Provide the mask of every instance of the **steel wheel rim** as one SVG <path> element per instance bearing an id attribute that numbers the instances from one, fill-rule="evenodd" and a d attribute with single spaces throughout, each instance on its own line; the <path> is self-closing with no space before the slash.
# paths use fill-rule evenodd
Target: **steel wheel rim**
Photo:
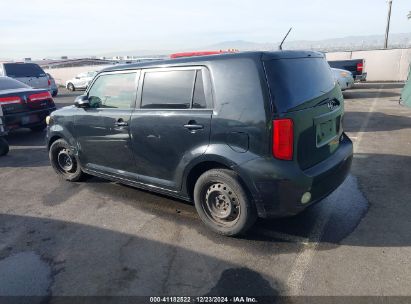
<path id="1" fill-rule="evenodd" d="M 222 182 L 216 182 L 209 185 L 206 189 L 204 195 L 203 209 L 209 219 L 221 226 L 230 227 L 236 224 L 241 214 L 241 210 L 238 197 L 232 189 L 226 184 Z"/>
<path id="2" fill-rule="evenodd" d="M 74 171 L 72 170 L 75 170 L 76 164 L 75 159 L 70 155 L 70 151 L 66 149 L 61 149 L 57 155 L 57 163 L 60 169 L 61 170 L 66 173 L 70 173 Z"/>

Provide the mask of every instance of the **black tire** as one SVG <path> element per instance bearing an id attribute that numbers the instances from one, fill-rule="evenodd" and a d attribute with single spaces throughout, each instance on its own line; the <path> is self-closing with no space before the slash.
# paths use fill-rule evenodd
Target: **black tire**
<path id="1" fill-rule="evenodd" d="M 212 169 L 202 174 L 196 182 L 194 189 L 194 200 L 196 209 L 202 221 L 212 230 L 217 233 L 228 236 L 235 236 L 244 234 L 255 222 L 257 218 L 257 214 L 255 206 L 250 199 L 237 174 L 231 170 L 223 169 Z"/>
<path id="2" fill-rule="evenodd" d="M 58 94 L 58 90 L 56 90 L 52 92 L 52 97 L 56 97 Z"/>
<path id="3" fill-rule="evenodd" d="M 74 182 L 79 181 L 85 177 L 85 175 L 82 171 L 78 160 L 76 156 L 72 153 L 72 149 L 70 145 L 63 139 L 59 139 L 54 142 L 51 146 L 49 152 L 49 158 L 52 166 L 55 171 L 59 177 L 65 180 Z"/>
<path id="4" fill-rule="evenodd" d="M 74 92 L 75 90 L 75 88 L 73 84 L 72 83 L 68 83 L 67 85 L 67 89 L 70 91 Z"/>
<path id="5" fill-rule="evenodd" d="M 32 132 L 43 132 L 47 125 L 46 124 L 43 124 L 33 127 L 30 128 Z"/>
<path id="6" fill-rule="evenodd" d="M 1 137 L 0 138 L 0 156 L 4 156 L 4 155 L 8 154 L 9 150 L 9 145 L 5 138 Z"/>

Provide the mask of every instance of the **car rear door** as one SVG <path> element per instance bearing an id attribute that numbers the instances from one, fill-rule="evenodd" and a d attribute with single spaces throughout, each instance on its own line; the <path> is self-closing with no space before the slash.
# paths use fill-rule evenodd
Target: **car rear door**
<path id="1" fill-rule="evenodd" d="M 212 100 L 210 79 L 208 70 L 204 67 L 190 67 L 186 68 L 148 69 L 143 71 L 140 80 L 138 99 L 138 105 L 131 118 L 131 136 L 133 152 L 136 160 L 136 166 L 140 182 L 172 190 L 179 190 L 181 186 L 181 179 L 185 166 L 193 159 L 204 153 L 209 145 L 210 127 L 212 112 Z"/>
<path id="2" fill-rule="evenodd" d="M 126 71 L 122 72 L 110 72 L 100 74 L 93 83 L 87 93 L 90 104 L 90 108 L 79 108 L 78 113 L 75 117 L 75 126 L 76 134 L 79 145 L 79 156 L 82 163 L 87 169 L 106 173 L 114 175 L 124 175 L 134 171 L 135 167 L 135 163 L 130 144 L 129 124 L 135 101 L 139 71 Z"/>

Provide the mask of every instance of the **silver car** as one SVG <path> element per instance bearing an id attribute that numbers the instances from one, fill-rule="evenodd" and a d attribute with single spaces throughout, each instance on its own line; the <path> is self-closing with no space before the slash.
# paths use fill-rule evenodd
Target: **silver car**
<path id="1" fill-rule="evenodd" d="M 354 85 L 354 79 L 352 73 L 349 71 L 341 69 L 331 68 L 335 80 L 339 85 L 342 91 L 352 88 Z"/>
<path id="2" fill-rule="evenodd" d="M 80 73 L 75 77 L 71 79 L 66 81 L 66 88 L 71 91 L 79 90 L 80 89 L 85 90 L 88 86 L 91 81 L 97 73 L 98 72 L 93 71 L 93 72 Z"/>
<path id="3" fill-rule="evenodd" d="M 50 83 L 49 79 L 43 69 L 39 65 L 32 63 L 19 63 L 12 62 L 8 63 L 0 63 L 0 76 L 7 76 L 15 79 L 26 84 L 31 87 L 37 89 L 46 89 L 50 91 Z"/>

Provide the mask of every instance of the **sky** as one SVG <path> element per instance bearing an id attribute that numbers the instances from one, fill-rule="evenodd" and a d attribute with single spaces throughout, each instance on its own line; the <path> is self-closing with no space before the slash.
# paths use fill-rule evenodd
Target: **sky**
<path id="1" fill-rule="evenodd" d="M 134 50 L 188 50 L 192 48 L 199 48 L 225 41 L 242 40 L 265 43 L 274 43 L 280 41 L 289 28 L 294 27 L 288 40 L 317 40 L 350 36 L 384 34 L 386 25 L 387 7 L 387 0 L 188 0 L 68 0 L 0 0 L 0 58 L 42 58 L 65 55 L 69 56 L 98 55 L 110 52 L 119 52 L 119 55 Z M 411 0 L 393 0 L 391 26 L 391 33 L 411 33 L 411 20 L 406 19 L 411 7 Z"/>

